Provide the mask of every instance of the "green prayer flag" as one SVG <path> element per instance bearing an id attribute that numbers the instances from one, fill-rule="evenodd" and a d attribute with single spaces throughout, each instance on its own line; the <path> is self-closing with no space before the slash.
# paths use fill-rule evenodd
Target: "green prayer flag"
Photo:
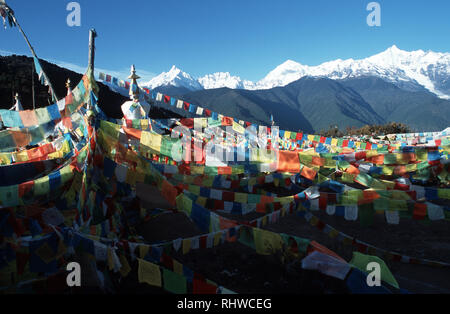
<path id="1" fill-rule="evenodd" d="M 161 146 L 161 152 L 160 150 L 161 155 L 168 156 L 172 158 L 173 158 L 172 153 L 173 146 L 177 143 L 181 141 L 178 139 L 167 138 L 163 137 L 162 139 Z M 182 155 L 182 146 L 180 145 L 178 145 L 177 150 L 177 155 Z"/>
<path id="2" fill-rule="evenodd" d="M 185 277 L 176 273 L 171 271 L 164 268 L 163 271 L 163 283 L 164 289 L 175 294 L 186 294 L 187 292 L 187 282 Z"/>
<path id="3" fill-rule="evenodd" d="M 369 187 L 371 186 L 373 179 L 369 174 L 365 173 L 361 173 L 357 176 L 356 181 L 362 185 Z"/>
<path id="4" fill-rule="evenodd" d="M 14 185 L 12 186 L 0 187 L 0 204 L 6 207 L 9 206 L 16 206 L 18 203 L 18 185 Z"/>
<path id="5" fill-rule="evenodd" d="M 260 195 L 252 194 L 248 194 L 248 203 L 251 204 L 259 204 L 261 200 L 261 196 Z"/>
<path id="6" fill-rule="evenodd" d="M 36 116 L 39 125 L 47 123 L 51 121 L 51 118 L 48 112 L 47 108 L 39 108 L 35 110 Z"/>
<path id="7" fill-rule="evenodd" d="M 68 165 L 60 170 L 60 175 L 62 184 L 63 184 L 69 181 L 73 176 L 73 171 L 71 169 L 70 165 Z"/>
<path id="8" fill-rule="evenodd" d="M 193 185 L 189 185 L 188 190 L 190 192 L 194 194 L 195 195 L 200 195 L 200 186 Z"/>
<path id="9" fill-rule="evenodd" d="M 450 189 L 444 189 L 440 188 L 442 189 L 438 189 L 438 197 L 444 199 L 450 199 Z"/>
<path id="10" fill-rule="evenodd" d="M 384 164 L 386 165 L 390 165 L 397 164 L 397 156 L 394 154 L 385 154 L 384 157 Z"/>
<path id="11" fill-rule="evenodd" d="M 396 200 L 390 199 L 389 202 L 389 209 L 392 210 L 403 211 L 407 211 L 408 209 L 408 205 L 407 201 L 401 200 Z"/>
<path id="12" fill-rule="evenodd" d="M 189 216 L 190 216 L 192 209 L 192 200 L 183 194 L 180 194 L 176 199 L 177 209 L 184 212 Z"/>
<path id="13" fill-rule="evenodd" d="M 360 270 L 365 273 L 370 273 L 373 269 L 367 269 L 368 265 L 373 262 L 378 264 L 380 267 L 381 276 L 381 280 L 389 284 L 398 289 L 400 288 L 396 280 L 383 260 L 376 256 L 367 255 L 357 252 L 353 252 L 353 257 L 351 261 L 350 260 L 350 265 Z"/>
<path id="14" fill-rule="evenodd" d="M 100 122 L 100 129 L 106 134 L 115 139 L 117 139 L 119 136 L 119 131 L 121 127 L 122 126 L 102 120 Z"/>

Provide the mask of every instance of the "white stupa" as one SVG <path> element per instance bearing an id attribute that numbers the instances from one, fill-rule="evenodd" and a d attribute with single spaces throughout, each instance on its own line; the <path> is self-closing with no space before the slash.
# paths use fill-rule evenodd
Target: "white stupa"
<path id="1" fill-rule="evenodd" d="M 71 82 L 70 78 L 68 78 L 65 85 L 67 89 L 67 96 L 70 96 L 72 92 L 71 86 Z"/>
<path id="2" fill-rule="evenodd" d="M 19 98 L 19 94 L 17 92 L 15 96 L 15 102 L 16 100 L 15 104 L 12 109 L 16 110 L 17 111 L 22 111 L 24 110 Z"/>
<path id="3" fill-rule="evenodd" d="M 137 84 L 137 79 L 141 78 L 136 74 L 135 66 L 133 64 L 131 67 L 131 75 L 127 78 L 131 79 L 131 82 L 129 94 L 131 100 L 124 103 L 121 107 L 124 117 L 124 119 L 132 120 L 139 119 L 147 119 L 150 109 L 150 104 L 143 99 L 140 99 L 140 95 L 139 88 Z"/>

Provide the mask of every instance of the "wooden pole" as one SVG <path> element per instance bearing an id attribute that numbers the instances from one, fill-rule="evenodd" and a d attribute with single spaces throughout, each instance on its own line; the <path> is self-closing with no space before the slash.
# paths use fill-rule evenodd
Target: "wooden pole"
<path id="1" fill-rule="evenodd" d="M 90 31 L 89 42 L 89 68 L 94 72 L 95 53 L 95 39 L 97 36 L 95 29 L 91 29 Z"/>
<path id="2" fill-rule="evenodd" d="M 88 71 L 91 71 L 92 76 L 95 77 L 94 69 L 95 59 L 95 39 L 97 36 L 95 29 L 90 29 L 89 36 L 89 54 Z M 88 109 L 91 110 L 92 108 L 91 98 L 90 97 L 88 104 Z"/>
<path id="3" fill-rule="evenodd" d="M 32 96 L 33 110 L 35 110 L 35 82 L 34 80 L 35 68 L 33 63 L 32 68 Z"/>

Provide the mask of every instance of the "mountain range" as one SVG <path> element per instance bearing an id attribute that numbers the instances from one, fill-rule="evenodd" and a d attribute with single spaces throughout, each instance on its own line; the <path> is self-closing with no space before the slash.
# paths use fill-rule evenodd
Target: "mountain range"
<path id="1" fill-rule="evenodd" d="M 283 129 L 316 133 L 338 125 L 340 129 L 353 126 L 358 127 L 368 124 L 383 124 L 389 122 L 401 122 L 406 124 L 414 131 L 440 131 L 450 126 L 450 54 L 420 51 L 406 52 L 394 46 L 379 54 L 363 60 L 339 60 L 328 62 L 318 66 L 305 66 L 292 61 L 287 61 L 272 71 L 264 78 L 258 82 L 245 81 L 228 73 L 216 73 L 199 78 L 195 78 L 175 67 L 145 83 L 139 85 L 213 110 L 226 115 L 260 124 L 270 125 L 270 116 L 273 115 L 276 125 Z M 18 90 L 27 109 L 31 104 L 31 73 L 32 59 L 18 56 L 0 57 L 0 98 L 3 109 L 11 108 L 13 101 L 13 94 Z M 116 89 L 112 84 L 101 85 L 99 104 L 113 118 L 121 118 L 120 105 L 127 99 L 128 92 Z M 73 72 L 44 61 L 44 67 L 54 82 L 55 89 L 59 96 L 65 93 L 65 80 L 70 77 L 73 82 L 77 82 L 81 76 Z M 45 87 L 37 87 L 38 106 L 49 104 Z M 171 114 L 162 108 L 156 108 L 153 117 L 189 115 L 180 110 L 174 110 L 176 114 Z"/>
<path id="2" fill-rule="evenodd" d="M 359 60 L 338 60 L 327 62 L 317 66 L 308 66 L 289 60 L 277 67 L 261 80 L 257 82 L 246 81 L 227 73 L 217 73 L 195 78 L 174 66 L 167 72 L 162 73 L 148 82 L 140 85 L 212 109 L 227 115 L 257 123 L 270 123 L 271 113 L 277 125 L 283 128 L 308 132 L 317 132 L 336 125 L 340 128 L 353 126 L 358 127 L 368 124 L 378 124 L 390 122 L 401 122 L 407 124 L 413 131 L 438 131 L 450 126 L 450 53 L 440 53 L 420 50 L 409 52 L 401 50 L 394 45 L 385 51 L 368 58 Z"/>
<path id="3" fill-rule="evenodd" d="M 260 90 L 269 89 L 275 87 L 285 86 L 304 77 L 325 77 L 336 80 L 355 78 L 365 76 L 374 76 L 392 83 L 401 88 L 415 91 L 425 89 L 443 99 L 450 99 L 450 53 L 442 53 L 420 50 L 409 52 L 399 49 L 394 45 L 383 52 L 367 58 L 359 60 L 350 59 L 344 60 L 339 59 L 314 66 L 305 65 L 289 60 L 280 65 L 268 73 L 266 77 L 257 82 L 244 80 L 227 72 L 222 72 L 211 74 L 196 78 L 174 66 L 168 72 L 164 72 L 142 85 L 151 89 L 166 86 L 178 87 L 193 91 L 226 87 L 233 89 Z"/>

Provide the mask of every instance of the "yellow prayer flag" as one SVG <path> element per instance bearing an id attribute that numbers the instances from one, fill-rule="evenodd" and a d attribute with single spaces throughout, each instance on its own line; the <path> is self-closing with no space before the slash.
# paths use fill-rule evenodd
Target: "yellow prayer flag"
<path id="1" fill-rule="evenodd" d="M 332 138 L 331 142 L 331 146 L 337 146 L 338 140 L 339 139 L 333 138 Z"/>
<path id="2" fill-rule="evenodd" d="M 112 250 L 109 246 L 107 249 L 107 263 L 109 270 L 113 270 L 114 268 L 114 263 Z"/>
<path id="3" fill-rule="evenodd" d="M 202 166 L 191 166 L 191 174 L 194 175 L 200 175 L 204 174 L 204 167 Z"/>
<path id="4" fill-rule="evenodd" d="M 143 131 L 141 135 L 141 144 L 157 152 L 161 152 L 161 147 L 162 137 L 161 135 Z"/>
<path id="5" fill-rule="evenodd" d="M 7 165 L 11 163 L 11 159 L 10 158 L 11 154 L 9 153 L 0 153 L 0 165 Z"/>
<path id="6" fill-rule="evenodd" d="M 331 231 L 329 233 L 329 237 L 331 238 L 335 238 L 339 235 L 339 231 L 335 229 L 331 229 Z"/>
<path id="7" fill-rule="evenodd" d="M 121 272 L 122 277 L 127 277 L 131 270 L 131 268 L 127 260 L 124 255 L 121 254 L 119 257 L 120 262 L 122 265 L 122 266 L 120 270 L 120 274 Z"/>
<path id="8" fill-rule="evenodd" d="M 221 236 L 222 238 L 222 234 L 223 233 L 219 232 L 215 234 L 214 237 L 214 246 L 218 246 L 220 244 Z"/>
<path id="9" fill-rule="evenodd" d="M 264 230 L 255 228 L 253 230 L 256 251 L 258 254 L 265 255 L 270 255 L 282 249 L 283 241 L 279 234 Z"/>
<path id="10" fill-rule="evenodd" d="M 199 196 L 197 199 L 196 203 L 201 206 L 204 207 L 205 207 L 207 202 L 207 198 Z"/>
<path id="11" fill-rule="evenodd" d="M 387 175 L 389 176 L 393 174 L 394 168 L 395 167 L 389 166 L 383 166 L 382 169 L 382 174 Z"/>
<path id="12" fill-rule="evenodd" d="M 184 239 L 182 244 L 182 248 L 183 254 L 187 254 L 190 251 L 191 247 L 191 239 Z"/>
<path id="13" fill-rule="evenodd" d="M 174 259 L 173 260 L 173 268 L 174 272 L 180 275 L 183 275 L 183 265 Z"/>
<path id="14" fill-rule="evenodd" d="M 366 158 L 369 158 L 374 157 L 379 155 L 378 151 L 376 150 L 370 150 L 366 151 Z"/>
<path id="15" fill-rule="evenodd" d="M 149 246 L 147 245 L 140 245 L 139 248 L 139 254 L 140 258 L 144 258 L 147 254 L 149 251 Z"/>
<path id="16" fill-rule="evenodd" d="M 13 155 L 16 161 L 19 162 L 24 162 L 29 160 L 27 151 L 23 151 L 21 152 L 13 153 Z"/>
<path id="17" fill-rule="evenodd" d="M 268 217 L 266 216 L 265 215 L 262 219 L 262 226 L 266 226 L 268 222 Z"/>
<path id="18" fill-rule="evenodd" d="M 146 119 L 141 119 L 140 122 L 142 130 L 144 130 L 148 129 L 149 125 L 149 121 Z"/>
<path id="19" fill-rule="evenodd" d="M 406 167 L 406 172 L 413 172 L 417 171 L 417 164 L 407 164 Z"/>
<path id="20" fill-rule="evenodd" d="M 138 279 L 139 283 L 146 283 L 153 286 L 161 287 L 162 285 L 160 268 L 159 266 L 141 259 L 138 259 L 139 263 L 138 274 Z"/>
<path id="21" fill-rule="evenodd" d="M 235 193 L 235 197 L 234 201 L 237 203 L 244 203 L 244 204 L 248 202 L 248 199 L 247 194 L 243 193 Z"/>
<path id="22" fill-rule="evenodd" d="M 245 132 L 245 128 L 241 125 L 240 124 L 235 122 L 234 120 L 233 122 L 232 129 L 236 132 L 240 134 L 243 134 Z"/>

